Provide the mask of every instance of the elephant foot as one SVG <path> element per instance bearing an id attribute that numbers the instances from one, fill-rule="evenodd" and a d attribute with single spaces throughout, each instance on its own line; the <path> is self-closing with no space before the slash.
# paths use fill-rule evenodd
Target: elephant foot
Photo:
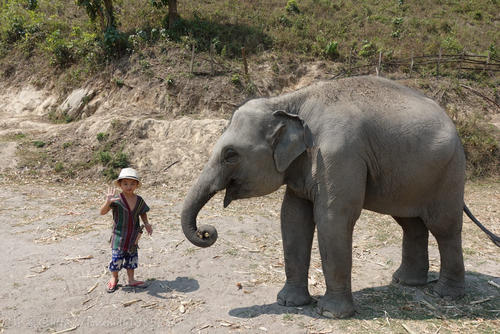
<path id="1" fill-rule="evenodd" d="M 351 293 L 347 294 L 325 294 L 318 302 L 316 311 L 321 315 L 328 318 L 346 318 L 354 315 L 355 311 L 354 307 Z"/>
<path id="2" fill-rule="evenodd" d="M 455 300 L 460 298 L 464 296 L 465 292 L 465 285 L 463 281 L 460 282 L 444 278 L 440 278 L 434 287 L 434 292 L 438 295 L 443 298 L 447 298 Z"/>
<path id="3" fill-rule="evenodd" d="M 279 305 L 286 306 L 299 306 L 309 304 L 313 301 L 309 293 L 307 286 L 298 286 L 286 283 L 277 296 L 277 301 Z"/>
<path id="4" fill-rule="evenodd" d="M 427 275 L 428 271 L 427 269 L 423 270 L 418 270 L 412 269 L 414 270 L 406 269 L 401 267 L 392 275 L 392 282 L 397 283 L 404 285 L 413 286 L 419 286 L 427 284 Z"/>

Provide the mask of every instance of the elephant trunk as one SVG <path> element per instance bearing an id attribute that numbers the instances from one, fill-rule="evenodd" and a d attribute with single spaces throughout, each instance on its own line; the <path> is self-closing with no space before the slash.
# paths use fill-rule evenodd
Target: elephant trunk
<path id="1" fill-rule="evenodd" d="M 203 207 L 216 193 L 220 189 L 214 188 L 215 181 L 214 183 L 215 177 L 211 176 L 213 171 L 211 168 L 206 168 L 202 173 L 196 183 L 190 189 L 184 202 L 181 217 L 181 222 L 183 233 L 190 242 L 199 247 L 210 247 L 217 239 L 217 230 L 212 226 L 208 225 L 204 225 L 197 227 L 196 219 L 199 212 Z"/>

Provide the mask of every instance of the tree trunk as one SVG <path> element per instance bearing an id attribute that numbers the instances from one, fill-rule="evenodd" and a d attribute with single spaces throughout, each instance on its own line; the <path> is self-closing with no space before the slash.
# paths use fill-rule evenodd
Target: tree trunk
<path id="1" fill-rule="evenodd" d="M 105 31 L 111 28 L 116 28 L 114 15 L 113 10 L 113 5 L 112 0 L 105 0 L 103 1 L 104 3 L 105 10 L 106 24 Z"/>
<path id="2" fill-rule="evenodd" d="M 177 0 L 168 0 L 168 11 L 169 25 L 169 29 L 172 29 L 174 26 L 178 18 L 177 7 Z"/>

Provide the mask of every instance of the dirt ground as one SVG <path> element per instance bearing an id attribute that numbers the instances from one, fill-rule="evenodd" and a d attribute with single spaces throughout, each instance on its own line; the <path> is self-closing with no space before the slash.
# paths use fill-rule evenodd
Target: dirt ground
<path id="1" fill-rule="evenodd" d="M 125 272 L 120 273 L 121 287 L 113 294 L 106 293 L 105 286 L 109 276 L 107 268 L 110 258 L 109 239 L 111 224 L 111 215 L 100 216 L 98 212 L 106 190 L 106 184 L 87 182 L 64 184 L 5 173 L 0 178 L 1 219 L 3 284 L 0 300 L 0 333 L 50 333 L 64 331 L 79 333 L 159 332 L 166 333 L 361 333 L 496 333 L 500 332 L 500 270 L 499 251 L 475 225 L 465 217 L 463 241 L 466 270 L 466 297 L 458 301 L 450 301 L 437 298 L 428 291 L 432 285 L 416 288 L 391 284 L 391 275 L 399 265 L 401 250 L 401 231 L 389 217 L 365 211 L 355 227 L 352 283 L 357 312 L 354 318 L 345 320 L 326 319 L 315 314 L 314 304 L 302 307 L 281 307 L 276 302 L 276 295 L 285 281 L 279 222 L 279 213 L 282 190 L 266 197 L 234 202 L 226 209 L 222 210 L 222 193 L 215 196 L 200 213 L 198 221 L 215 225 L 219 233 L 219 240 L 209 249 L 198 249 L 185 239 L 180 228 L 180 211 L 187 186 L 180 188 L 164 174 L 164 183 L 153 185 L 146 183 L 140 192 L 151 208 L 149 216 L 154 228 L 153 237 L 145 236 L 141 239 L 137 277 L 148 282 L 147 289 L 127 288 Z M 491 180 L 466 185 L 466 202 L 478 218 L 495 232 L 500 234 L 500 182 Z M 309 289 L 316 299 L 323 294 L 325 289 L 317 246 L 315 241 L 309 277 Z M 431 237 L 430 250 L 431 272 L 429 280 L 437 278 L 439 267 L 439 257 L 435 241 Z"/>

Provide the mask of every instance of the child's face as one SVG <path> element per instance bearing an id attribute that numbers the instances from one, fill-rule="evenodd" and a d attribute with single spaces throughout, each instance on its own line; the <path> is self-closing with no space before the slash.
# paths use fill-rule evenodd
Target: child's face
<path id="1" fill-rule="evenodd" d="M 137 189 L 138 183 L 136 180 L 130 179 L 123 179 L 119 181 L 119 185 L 122 191 L 126 194 L 133 194 L 136 189 Z"/>

